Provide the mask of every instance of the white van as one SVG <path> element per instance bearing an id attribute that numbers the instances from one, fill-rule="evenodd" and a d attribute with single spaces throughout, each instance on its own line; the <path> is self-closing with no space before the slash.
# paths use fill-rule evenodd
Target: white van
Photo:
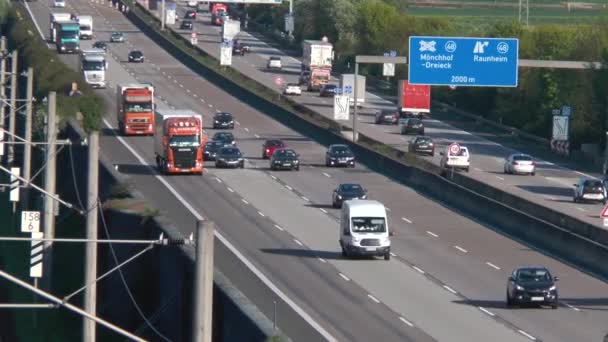
<path id="1" fill-rule="evenodd" d="M 456 154 L 451 153 L 448 145 L 444 152 L 440 153 L 442 157 L 440 161 L 440 167 L 443 169 L 462 169 L 469 173 L 470 163 L 470 156 L 468 148 L 464 146 L 460 146 L 459 152 Z"/>
<path id="2" fill-rule="evenodd" d="M 390 260 L 390 238 L 393 234 L 389 232 L 388 223 L 385 206 L 380 202 L 373 200 L 357 200 L 347 200 L 343 204 L 340 219 L 340 236 L 339 241 L 342 251 L 342 256 L 347 257 L 354 255 L 383 256 L 385 260 Z"/>
<path id="3" fill-rule="evenodd" d="M 79 23 L 80 29 L 80 38 L 83 39 L 92 39 L 93 37 L 93 17 L 89 15 L 80 15 L 77 19 Z"/>

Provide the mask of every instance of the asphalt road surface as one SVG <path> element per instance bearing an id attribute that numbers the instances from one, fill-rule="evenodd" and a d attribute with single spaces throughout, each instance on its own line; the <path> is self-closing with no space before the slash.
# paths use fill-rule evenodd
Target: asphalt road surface
<path id="1" fill-rule="evenodd" d="M 194 229 L 194 219 L 199 215 L 216 222 L 220 234 L 216 259 L 218 266 L 268 317 L 272 317 L 272 301 L 281 298 L 279 325 L 294 340 L 336 339 L 340 340 L 425 341 L 434 339 L 441 341 L 523 341 L 533 339 L 549 341 L 599 341 L 606 333 L 607 287 L 605 283 L 494 232 L 468 218 L 360 165 L 353 169 L 334 169 L 323 166 L 324 147 L 274 121 L 211 84 L 182 65 L 140 32 L 121 14 L 105 5 L 82 1 L 71 1 L 69 10 L 95 16 L 96 40 L 107 40 L 112 30 L 125 32 L 126 43 L 109 45 L 111 88 L 99 91 L 109 103 L 110 112 L 104 120 L 105 127 L 101 143 L 103 156 L 132 178 L 133 184 L 187 235 Z M 246 170 L 216 170 L 210 162 L 204 176 L 161 177 L 150 166 L 154 165 L 152 137 L 116 138 L 114 85 L 123 82 L 151 82 L 156 86 L 159 107 L 194 109 L 203 114 L 207 123 L 216 110 L 232 112 L 238 121 L 235 133 L 239 146 L 247 158 Z M 332 188 L 345 181 L 362 183 L 373 197 L 388 205 L 390 226 L 398 234 L 393 239 L 393 258 L 388 262 L 381 260 L 344 260 L 339 255 L 337 211 L 330 206 Z M 506 279 L 512 268 L 524 264 L 544 264 L 561 278 L 560 287 L 563 304 L 557 311 L 537 308 L 506 309 L 504 304 Z M 268 162 L 260 159 L 262 141 L 268 138 L 281 138 L 300 153 L 304 165 L 299 172 L 273 172 L 268 170 Z M 49 6 L 44 2 L 29 3 L 44 35 L 48 30 Z M 125 61 L 131 49 L 143 50 L 147 63 L 133 65 Z M 244 271 L 234 260 L 233 250 L 256 269 Z M 75 69 L 77 56 L 62 56 Z M 263 277 L 248 276 L 257 272 Z"/>

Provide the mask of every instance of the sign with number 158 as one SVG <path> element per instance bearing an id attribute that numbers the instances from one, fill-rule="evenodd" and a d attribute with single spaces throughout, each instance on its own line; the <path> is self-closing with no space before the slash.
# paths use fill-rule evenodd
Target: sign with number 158
<path id="1" fill-rule="evenodd" d="M 35 232 L 39 232 L 40 228 L 40 211 L 23 211 L 21 217 L 21 231 L 27 233 Z"/>

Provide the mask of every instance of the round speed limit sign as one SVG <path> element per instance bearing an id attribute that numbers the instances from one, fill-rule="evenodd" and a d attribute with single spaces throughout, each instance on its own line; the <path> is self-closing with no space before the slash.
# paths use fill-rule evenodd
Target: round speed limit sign
<path id="1" fill-rule="evenodd" d="M 460 145 L 457 143 L 453 143 L 449 145 L 449 150 L 450 154 L 455 155 L 457 155 L 460 151 Z"/>

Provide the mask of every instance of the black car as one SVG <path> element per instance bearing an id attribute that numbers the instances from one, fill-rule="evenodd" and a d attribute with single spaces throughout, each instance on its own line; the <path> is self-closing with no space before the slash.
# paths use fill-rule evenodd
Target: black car
<path id="1" fill-rule="evenodd" d="M 521 267 L 514 270 L 508 280 L 506 294 L 506 303 L 509 307 L 514 305 L 527 304 L 550 305 L 553 309 L 557 309 L 559 304 L 559 297 L 557 287 L 555 282 L 560 279 L 557 277 L 553 277 L 549 271 L 545 267 L 539 266 L 533 266 L 529 267 Z"/>
<path id="2" fill-rule="evenodd" d="M 211 140 L 206 143 L 204 147 L 203 157 L 205 161 L 211 161 L 216 160 L 217 153 L 221 148 L 225 146 L 224 142 Z"/>
<path id="3" fill-rule="evenodd" d="M 143 63 L 145 59 L 145 58 L 142 52 L 138 50 L 134 50 L 130 52 L 128 56 L 128 61 L 131 62 L 135 63 L 136 62 Z"/>
<path id="4" fill-rule="evenodd" d="M 376 114 L 375 119 L 375 124 L 392 124 L 397 125 L 399 121 L 399 113 L 395 110 L 381 110 Z"/>
<path id="5" fill-rule="evenodd" d="M 102 41 L 98 41 L 93 44 L 93 48 L 97 49 L 101 49 L 105 51 L 107 51 L 107 43 Z"/>
<path id="6" fill-rule="evenodd" d="M 216 132 L 212 138 L 212 140 L 220 141 L 221 142 L 226 146 L 227 145 L 236 145 L 236 142 L 233 134 L 229 132 Z"/>
<path id="7" fill-rule="evenodd" d="M 408 118 L 406 119 L 401 119 L 399 120 L 400 128 L 400 133 L 403 134 L 408 134 L 415 133 L 413 134 L 424 135 L 425 133 L 423 121 L 417 118 Z"/>
<path id="8" fill-rule="evenodd" d="M 213 128 L 216 129 L 228 128 L 229 129 L 234 129 L 235 124 L 234 121 L 232 114 L 224 112 L 219 112 L 214 115 L 213 120 Z"/>
<path id="9" fill-rule="evenodd" d="M 250 47 L 248 44 L 244 43 L 237 39 L 233 41 L 234 46 L 239 46 L 241 50 L 245 53 L 249 53 L 251 48 Z"/>
<path id="10" fill-rule="evenodd" d="M 193 25 L 192 21 L 186 20 L 182 21 L 182 22 L 180 26 L 180 29 L 187 30 L 191 30 L 193 29 Z"/>
<path id="11" fill-rule="evenodd" d="M 415 153 L 422 153 L 427 154 L 434 157 L 435 150 L 435 146 L 433 141 L 431 137 L 425 136 L 417 136 L 411 140 L 408 146 L 408 151 Z"/>
<path id="12" fill-rule="evenodd" d="M 244 56 L 245 52 L 242 45 L 238 44 L 234 43 L 236 44 L 233 44 L 233 55 L 239 55 Z"/>
<path id="13" fill-rule="evenodd" d="M 196 19 L 197 15 L 197 12 L 193 10 L 189 10 L 185 12 L 184 18 L 187 19 Z"/>
<path id="14" fill-rule="evenodd" d="M 271 170 L 275 170 L 284 169 L 294 170 L 298 171 L 300 167 L 299 155 L 292 149 L 285 148 L 281 148 L 274 151 L 270 160 L 270 166 Z"/>
<path id="15" fill-rule="evenodd" d="M 231 167 L 235 167 L 244 168 L 244 159 L 240 150 L 236 147 L 228 146 L 224 146 L 218 150 L 216 157 L 216 168 Z"/>
<path id="16" fill-rule="evenodd" d="M 355 167 L 355 158 L 354 154 L 348 146 L 343 144 L 331 144 L 326 153 L 326 160 L 325 162 L 326 166 L 340 166 Z"/>
<path id="17" fill-rule="evenodd" d="M 367 199 L 367 191 L 359 184 L 349 183 L 339 184 L 332 194 L 332 206 L 335 208 L 341 208 L 344 201 L 355 199 Z"/>
<path id="18" fill-rule="evenodd" d="M 338 85 L 334 84 L 326 84 L 322 86 L 320 90 L 320 96 L 323 97 L 330 97 L 335 95 L 338 88 Z"/>

